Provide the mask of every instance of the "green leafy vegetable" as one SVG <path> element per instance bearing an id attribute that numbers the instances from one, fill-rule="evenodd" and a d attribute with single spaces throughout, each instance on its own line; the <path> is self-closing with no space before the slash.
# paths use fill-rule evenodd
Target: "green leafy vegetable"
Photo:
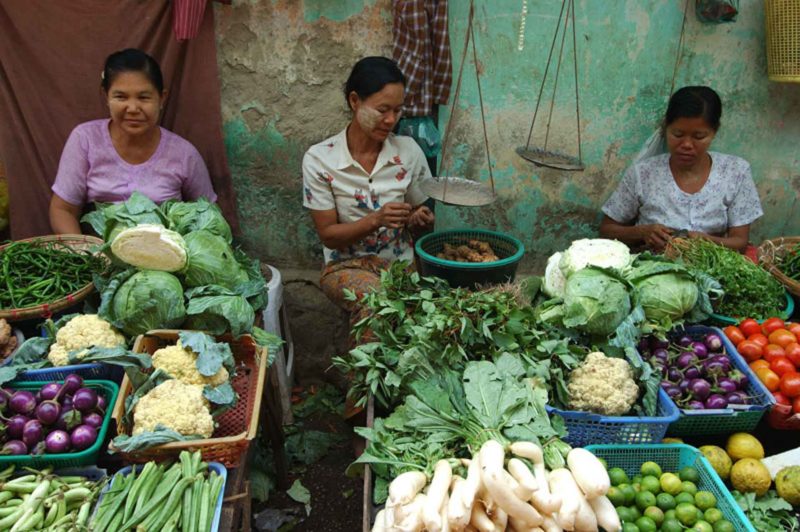
<path id="1" fill-rule="evenodd" d="M 215 387 L 207 385 L 204 388 L 203 395 L 208 401 L 217 405 L 231 405 L 236 402 L 237 397 L 235 391 L 234 391 L 230 382 L 226 382 Z"/>
<path id="2" fill-rule="evenodd" d="M 156 204 L 151 200 L 139 192 L 134 192 L 127 201 L 119 203 L 95 203 L 95 210 L 83 216 L 81 221 L 90 224 L 95 232 L 109 244 L 113 241 L 117 234 L 123 230 L 143 223 L 166 225 L 166 220 Z"/>
<path id="3" fill-rule="evenodd" d="M 179 336 L 182 347 L 192 350 L 197 356 L 197 368 L 201 375 L 208 376 L 212 376 L 216 374 L 223 365 L 232 374 L 234 373 L 235 361 L 229 344 L 224 342 L 218 342 L 212 337 L 202 332 L 190 331 L 180 331 Z"/>
<path id="4" fill-rule="evenodd" d="M 190 329 L 203 330 L 215 335 L 220 335 L 229 330 L 234 337 L 251 332 L 255 318 L 255 312 L 246 298 L 223 287 L 212 285 L 188 290 L 185 295 L 188 299 L 186 327 Z"/>
<path id="5" fill-rule="evenodd" d="M 135 353 L 122 346 L 108 348 L 106 347 L 91 347 L 78 357 L 79 351 L 69 353 L 69 360 L 70 364 L 77 364 L 96 363 L 98 362 L 126 367 L 133 367 L 150 368 L 152 365 L 151 357 L 147 354 L 141 353 Z"/>
<path id="6" fill-rule="evenodd" d="M 214 284 L 230 289 L 234 289 L 239 285 L 249 280 L 247 272 L 243 270 L 238 262 L 231 246 L 224 238 L 205 230 L 192 231 L 184 236 L 189 257 L 188 265 L 184 272 L 185 283 L 187 287 L 197 287 Z"/>
<path id="7" fill-rule="evenodd" d="M 294 481 L 290 489 L 286 492 L 288 496 L 297 502 L 304 504 L 306 512 L 306 515 L 310 515 L 311 509 L 311 495 L 308 489 L 303 486 L 299 479 Z"/>
<path id="8" fill-rule="evenodd" d="M 796 532 L 800 531 L 800 522 L 794 513 L 792 505 L 778 496 L 775 490 L 770 490 L 764 495 L 758 498 L 755 493 L 741 493 L 737 491 L 731 492 L 740 507 L 744 512 L 752 525 L 757 531 L 773 531 Z"/>
<path id="9" fill-rule="evenodd" d="M 614 276 L 608 271 L 593 267 L 588 267 L 574 273 L 568 277 L 565 289 L 563 316 L 563 325 L 568 328 L 575 328 L 593 335 L 610 336 L 629 314 L 632 308 L 627 285 L 619 278 Z"/>
<path id="10" fill-rule="evenodd" d="M 129 453 L 168 443 L 201 439 L 201 436 L 195 435 L 183 435 L 171 429 L 158 425 L 154 431 L 144 432 L 136 435 L 130 436 L 122 434 L 115 437 L 112 441 L 113 445 L 109 446 L 108 453 L 122 452 Z"/>
<path id="11" fill-rule="evenodd" d="M 129 336 L 136 336 L 152 329 L 173 328 L 182 324 L 186 316 L 182 286 L 175 276 L 166 272 L 145 270 L 130 275 L 130 271 L 121 272 L 109 282 L 101 296 L 101 305 L 98 314 Z"/>
<path id="12" fill-rule="evenodd" d="M 229 244 L 232 240 L 231 230 L 229 225 L 224 218 L 218 206 L 204 198 L 190 202 L 183 202 L 175 200 L 170 200 L 161 204 L 161 209 L 168 222 L 170 229 L 184 235 L 190 232 L 200 230 L 205 230 L 224 238 Z"/>

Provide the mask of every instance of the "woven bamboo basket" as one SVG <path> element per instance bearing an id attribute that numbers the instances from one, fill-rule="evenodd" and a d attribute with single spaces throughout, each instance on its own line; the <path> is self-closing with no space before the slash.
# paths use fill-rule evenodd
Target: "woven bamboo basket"
<path id="1" fill-rule="evenodd" d="M 239 398 L 235 405 L 216 419 L 217 425 L 211 438 L 169 443 L 130 453 L 117 451 L 110 443 L 109 449 L 118 454 L 128 463 L 142 463 L 153 460 L 162 461 L 177 458 L 182 450 L 201 451 L 205 461 L 217 461 L 229 468 L 238 467 L 246 454 L 251 441 L 256 437 L 263 393 L 266 378 L 268 358 L 266 349 L 257 346 L 252 337 L 246 334 L 234 340 L 229 334 L 216 339 L 230 344 L 236 364 L 236 374 L 231 383 Z M 179 330 L 153 330 L 137 338 L 133 348 L 133 352 L 153 354 L 157 349 L 177 343 Z M 125 400 L 132 392 L 132 383 L 125 375 L 112 415 L 117 424 L 117 433 L 130 435 L 132 427 L 126 425 L 123 418 L 125 411 Z"/>
<path id="2" fill-rule="evenodd" d="M 766 48 L 769 80 L 779 82 L 800 82 L 800 0 L 765 0 Z"/>
<path id="3" fill-rule="evenodd" d="M 88 297 L 95 290 L 94 283 L 90 282 L 76 292 L 54 301 L 31 307 L 11 309 L 0 309 L 0 317 L 10 321 L 17 321 L 31 319 L 49 319 L 53 314 L 79 303 Z M 38 237 L 22 240 L 24 242 L 38 242 L 42 243 L 57 242 L 64 244 L 72 249 L 81 251 L 88 250 L 103 244 L 103 240 L 94 236 L 65 234 L 63 235 L 53 235 Z M 0 246 L 0 256 L 5 249 L 9 244 Z M 98 256 L 105 258 L 102 253 L 98 252 Z"/>
<path id="4" fill-rule="evenodd" d="M 782 259 L 791 248 L 800 243 L 800 237 L 781 237 L 764 241 L 758 248 L 758 253 L 759 263 L 781 282 L 790 293 L 797 297 L 800 297 L 800 282 L 794 280 L 783 273 L 775 263 L 777 259 Z"/>

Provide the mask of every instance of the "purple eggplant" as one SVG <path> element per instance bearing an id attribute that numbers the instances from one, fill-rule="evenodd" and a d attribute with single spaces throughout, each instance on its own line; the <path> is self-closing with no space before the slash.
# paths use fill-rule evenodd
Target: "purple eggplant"
<path id="1" fill-rule="evenodd" d="M 747 404 L 748 400 L 747 396 L 741 391 L 736 391 L 725 394 L 725 398 L 728 402 L 728 404 Z"/>
<path id="2" fill-rule="evenodd" d="M 682 393 L 684 393 L 688 391 L 691 380 L 684 378 L 678 383 L 678 386 Z"/>
<path id="3" fill-rule="evenodd" d="M 62 386 L 55 382 L 46 384 L 40 389 L 39 393 L 42 400 L 51 400 L 56 399 Z"/>
<path id="4" fill-rule="evenodd" d="M 669 352 L 665 349 L 656 349 L 652 354 L 653 358 L 666 364 L 668 362 L 669 358 Z"/>
<path id="5" fill-rule="evenodd" d="M 683 392 L 681 390 L 679 386 L 671 384 L 666 388 L 664 390 L 670 398 L 675 399 L 681 396 Z"/>
<path id="6" fill-rule="evenodd" d="M 668 380 L 673 383 L 679 383 L 683 378 L 683 373 L 678 369 L 673 367 L 668 369 Z"/>
<path id="7" fill-rule="evenodd" d="M 696 367 L 688 367 L 684 372 L 685 379 L 686 378 L 691 379 L 695 379 L 700 377 L 700 369 Z"/>
<path id="8" fill-rule="evenodd" d="M 693 365 L 697 362 L 697 358 L 694 352 L 686 351 L 681 353 L 677 359 L 676 363 L 679 368 L 683 369 Z"/>
<path id="9" fill-rule="evenodd" d="M 72 447 L 78 451 L 84 450 L 92 446 L 97 441 L 97 431 L 94 427 L 84 424 L 75 428 L 72 432 L 70 438 Z"/>
<path id="10" fill-rule="evenodd" d="M 83 378 L 76 374 L 69 374 L 65 379 L 63 384 L 64 392 L 68 395 L 74 395 L 79 389 L 83 387 Z"/>
<path id="11" fill-rule="evenodd" d="M 703 368 L 706 374 L 710 376 L 719 376 L 725 374 L 726 370 L 723 364 L 716 360 L 707 359 L 709 360 L 704 361 Z"/>
<path id="12" fill-rule="evenodd" d="M 683 347 L 689 347 L 692 343 L 693 341 L 691 337 L 685 335 L 680 337 L 679 338 L 676 343 L 680 346 Z"/>
<path id="13" fill-rule="evenodd" d="M 728 402 L 723 395 L 717 394 L 711 394 L 705 401 L 705 405 L 706 409 L 723 409 L 728 406 Z"/>
<path id="14" fill-rule="evenodd" d="M 89 425 L 99 430 L 103 423 L 103 418 L 99 413 L 93 412 L 84 416 L 83 420 L 84 424 Z"/>
<path id="15" fill-rule="evenodd" d="M 28 448 L 24 442 L 15 439 L 6 442 L 0 451 L 0 455 L 23 455 L 28 453 Z"/>
<path id="16" fill-rule="evenodd" d="M 650 350 L 654 352 L 659 349 L 667 349 L 670 344 L 668 340 L 664 339 L 660 339 L 656 336 L 652 336 L 650 340 Z"/>
<path id="17" fill-rule="evenodd" d="M 642 356 L 646 356 L 650 351 L 650 342 L 649 338 L 644 337 L 639 340 L 637 346 L 637 350 Z"/>
<path id="18" fill-rule="evenodd" d="M 738 370 L 735 370 L 729 373 L 728 378 L 737 384 L 738 389 L 742 390 L 746 388 L 749 383 L 749 379 L 747 375 Z"/>
<path id="19" fill-rule="evenodd" d="M 97 407 L 101 412 L 105 412 L 105 411 L 107 407 L 107 401 L 104 395 L 100 394 L 98 394 L 97 401 Z"/>
<path id="20" fill-rule="evenodd" d="M 61 401 L 62 409 L 64 410 L 68 410 L 73 408 L 73 405 L 72 396 L 64 396 Z"/>
<path id="21" fill-rule="evenodd" d="M 738 388 L 737 384 L 732 380 L 728 378 L 722 377 L 717 382 L 717 386 L 722 392 L 726 393 L 735 392 Z"/>
<path id="22" fill-rule="evenodd" d="M 711 392 L 711 386 L 708 381 L 703 379 L 697 378 L 696 379 L 692 379 L 689 385 L 689 390 L 691 393 L 693 398 L 697 400 L 703 401 L 707 399 Z"/>
<path id="23" fill-rule="evenodd" d="M 55 425 L 57 429 L 69 431 L 82 424 L 83 420 L 82 414 L 78 411 L 73 409 L 63 409 Z"/>
<path id="24" fill-rule="evenodd" d="M 25 423 L 23 430 L 22 441 L 30 448 L 43 439 L 44 435 L 44 430 L 41 422 L 37 419 L 32 419 Z"/>
<path id="25" fill-rule="evenodd" d="M 9 403 L 10 409 L 15 413 L 28 416 L 33 415 L 35 409 L 37 405 L 34 394 L 28 391 L 22 390 L 12 393 Z"/>
<path id="26" fill-rule="evenodd" d="M 723 347 L 723 342 L 721 338 L 718 334 L 714 333 L 708 333 L 704 338 L 704 343 L 708 350 L 713 353 L 716 353 L 721 351 Z"/>
<path id="27" fill-rule="evenodd" d="M 64 453 L 68 451 L 70 447 L 70 436 L 66 431 L 60 430 L 54 430 L 48 434 L 45 440 L 46 449 L 48 453 Z"/>
<path id="28" fill-rule="evenodd" d="M 705 405 L 702 401 L 696 400 L 692 400 L 685 406 L 689 409 L 696 410 L 701 410 L 705 409 Z"/>
<path id="29" fill-rule="evenodd" d="M 88 412 L 96 408 L 98 395 L 95 390 L 88 388 L 81 388 L 74 393 L 72 400 L 73 408 L 82 412 L 83 413 Z"/>
<path id="30" fill-rule="evenodd" d="M 8 419 L 3 418 L 6 424 L 6 435 L 11 439 L 21 439 L 24 427 L 29 418 L 23 415 L 17 414 Z"/>
<path id="31" fill-rule="evenodd" d="M 705 344 L 701 342 L 691 342 L 690 347 L 696 356 L 700 359 L 705 359 L 709 356 L 709 352 Z"/>
<path id="32" fill-rule="evenodd" d="M 48 426 L 53 424 L 58 420 L 61 410 L 61 406 L 56 401 L 48 400 L 40 403 L 36 408 L 35 414 L 37 418 L 43 425 Z"/>

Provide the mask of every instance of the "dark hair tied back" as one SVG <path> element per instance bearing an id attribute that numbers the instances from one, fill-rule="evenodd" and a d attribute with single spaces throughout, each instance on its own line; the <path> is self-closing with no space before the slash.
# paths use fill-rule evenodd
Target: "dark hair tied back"
<path id="1" fill-rule="evenodd" d="M 359 60 L 354 66 L 344 86 L 344 96 L 349 106 L 349 94 L 354 91 L 360 99 L 364 99 L 382 90 L 385 85 L 392 83 L 400 83 L 405 85 L 406 81 L 405 77 L 395 62 L 389 58 L 377 56 L 370 56 Z"/>
<path id="2" fill-rule="evenodd" d="M 679 118 L 691 118 L 702 117 L 715 132 L 719 129 L 722 110 L 722 104 L 719 95 L 711 88 L 704 86 L 687 86 L 676 91 L 670 98 L 663 125 L 668 126 Z"/>
<path id="3" fill-rule="evenodd" d="M 107 92 L 118 75 L 124 72 L 139 72 L 145 75 L 157 90 L 162 94 L 164 87 L 162 73 L 159 64 L 149 55 L 138 49 L 129 48 L 112 54 L 106 59 L 101 78 L 101 86 Z"/>

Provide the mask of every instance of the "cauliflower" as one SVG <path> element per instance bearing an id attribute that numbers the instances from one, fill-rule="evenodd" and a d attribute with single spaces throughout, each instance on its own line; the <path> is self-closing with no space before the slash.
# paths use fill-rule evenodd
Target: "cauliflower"
<path id="1" fill-rule="evenodd" d="M 85 354 L 87 349 L 93 347 L 114 347 L 125 344 L 125 337 L 118 332 L 107 322 L 95 314 L 78 315 L 65 324 L 56 334 L 56 341 L 51 346 L 47 357 L 54 366 L 64 366 L 70 363 L 68 357 L 70 352 L 81 350 L 77 355 L 80 360 Z"/>
<path id="2" fill-rule="evenodd" d="M 177 379 L 187 384 L 198 385 L 207 385 L 215 387 L 228 381 L 229 375 L 228 371 L 222 366 L 214 376 L 208 376 L 201 375 L 196 366 L 197 355 L 192 351 L 188 349 L 184 349 L 179 342 L 177 344 L 160 349 L 155 352 L 152 357 L 153 367 L 156 369 L 161 369 L 175 379 Z"/>
<path id="3" fill-rule="evenodd" d="M 603 239 L 581 239 L 572 242 L 570 246 L 563 254 L 559 262 L 559 266 L 564 276 L 568 278 L 572 274 L 590 265 L 605 268 L 623 269 L 630 265 L 632 259 L 629 248 L 623 243 L 615 240 Z"/>
<path id="4" fill-rule="evenodd" d="M 578 411 L 588 411 L 607 416 L 618 416 L 626 414 L 632 407 L 638 398 L 639 388 L 633 377 L 632 371 L 628 362 L 622 359 L 606 357 L 602 352 L 593 352 L 588 355 L 583 363 L 570 374 L 567 387 L 570 397 L 569 408 Z"/>
<path id="5" fill-rule="evenodd" d="M 209 403 L 203 396 L 203 390 L 201 386 L 187 384 L 175 379 L 169 379 L 156 387 L 139 399 L 134 409 L 134 435 L 155 430 L 160 425 L 173 430 L 183 435 L 199 435 L 205 438 L 211 437 L 214 429 L 214 423 L 209 408 Z"/>

